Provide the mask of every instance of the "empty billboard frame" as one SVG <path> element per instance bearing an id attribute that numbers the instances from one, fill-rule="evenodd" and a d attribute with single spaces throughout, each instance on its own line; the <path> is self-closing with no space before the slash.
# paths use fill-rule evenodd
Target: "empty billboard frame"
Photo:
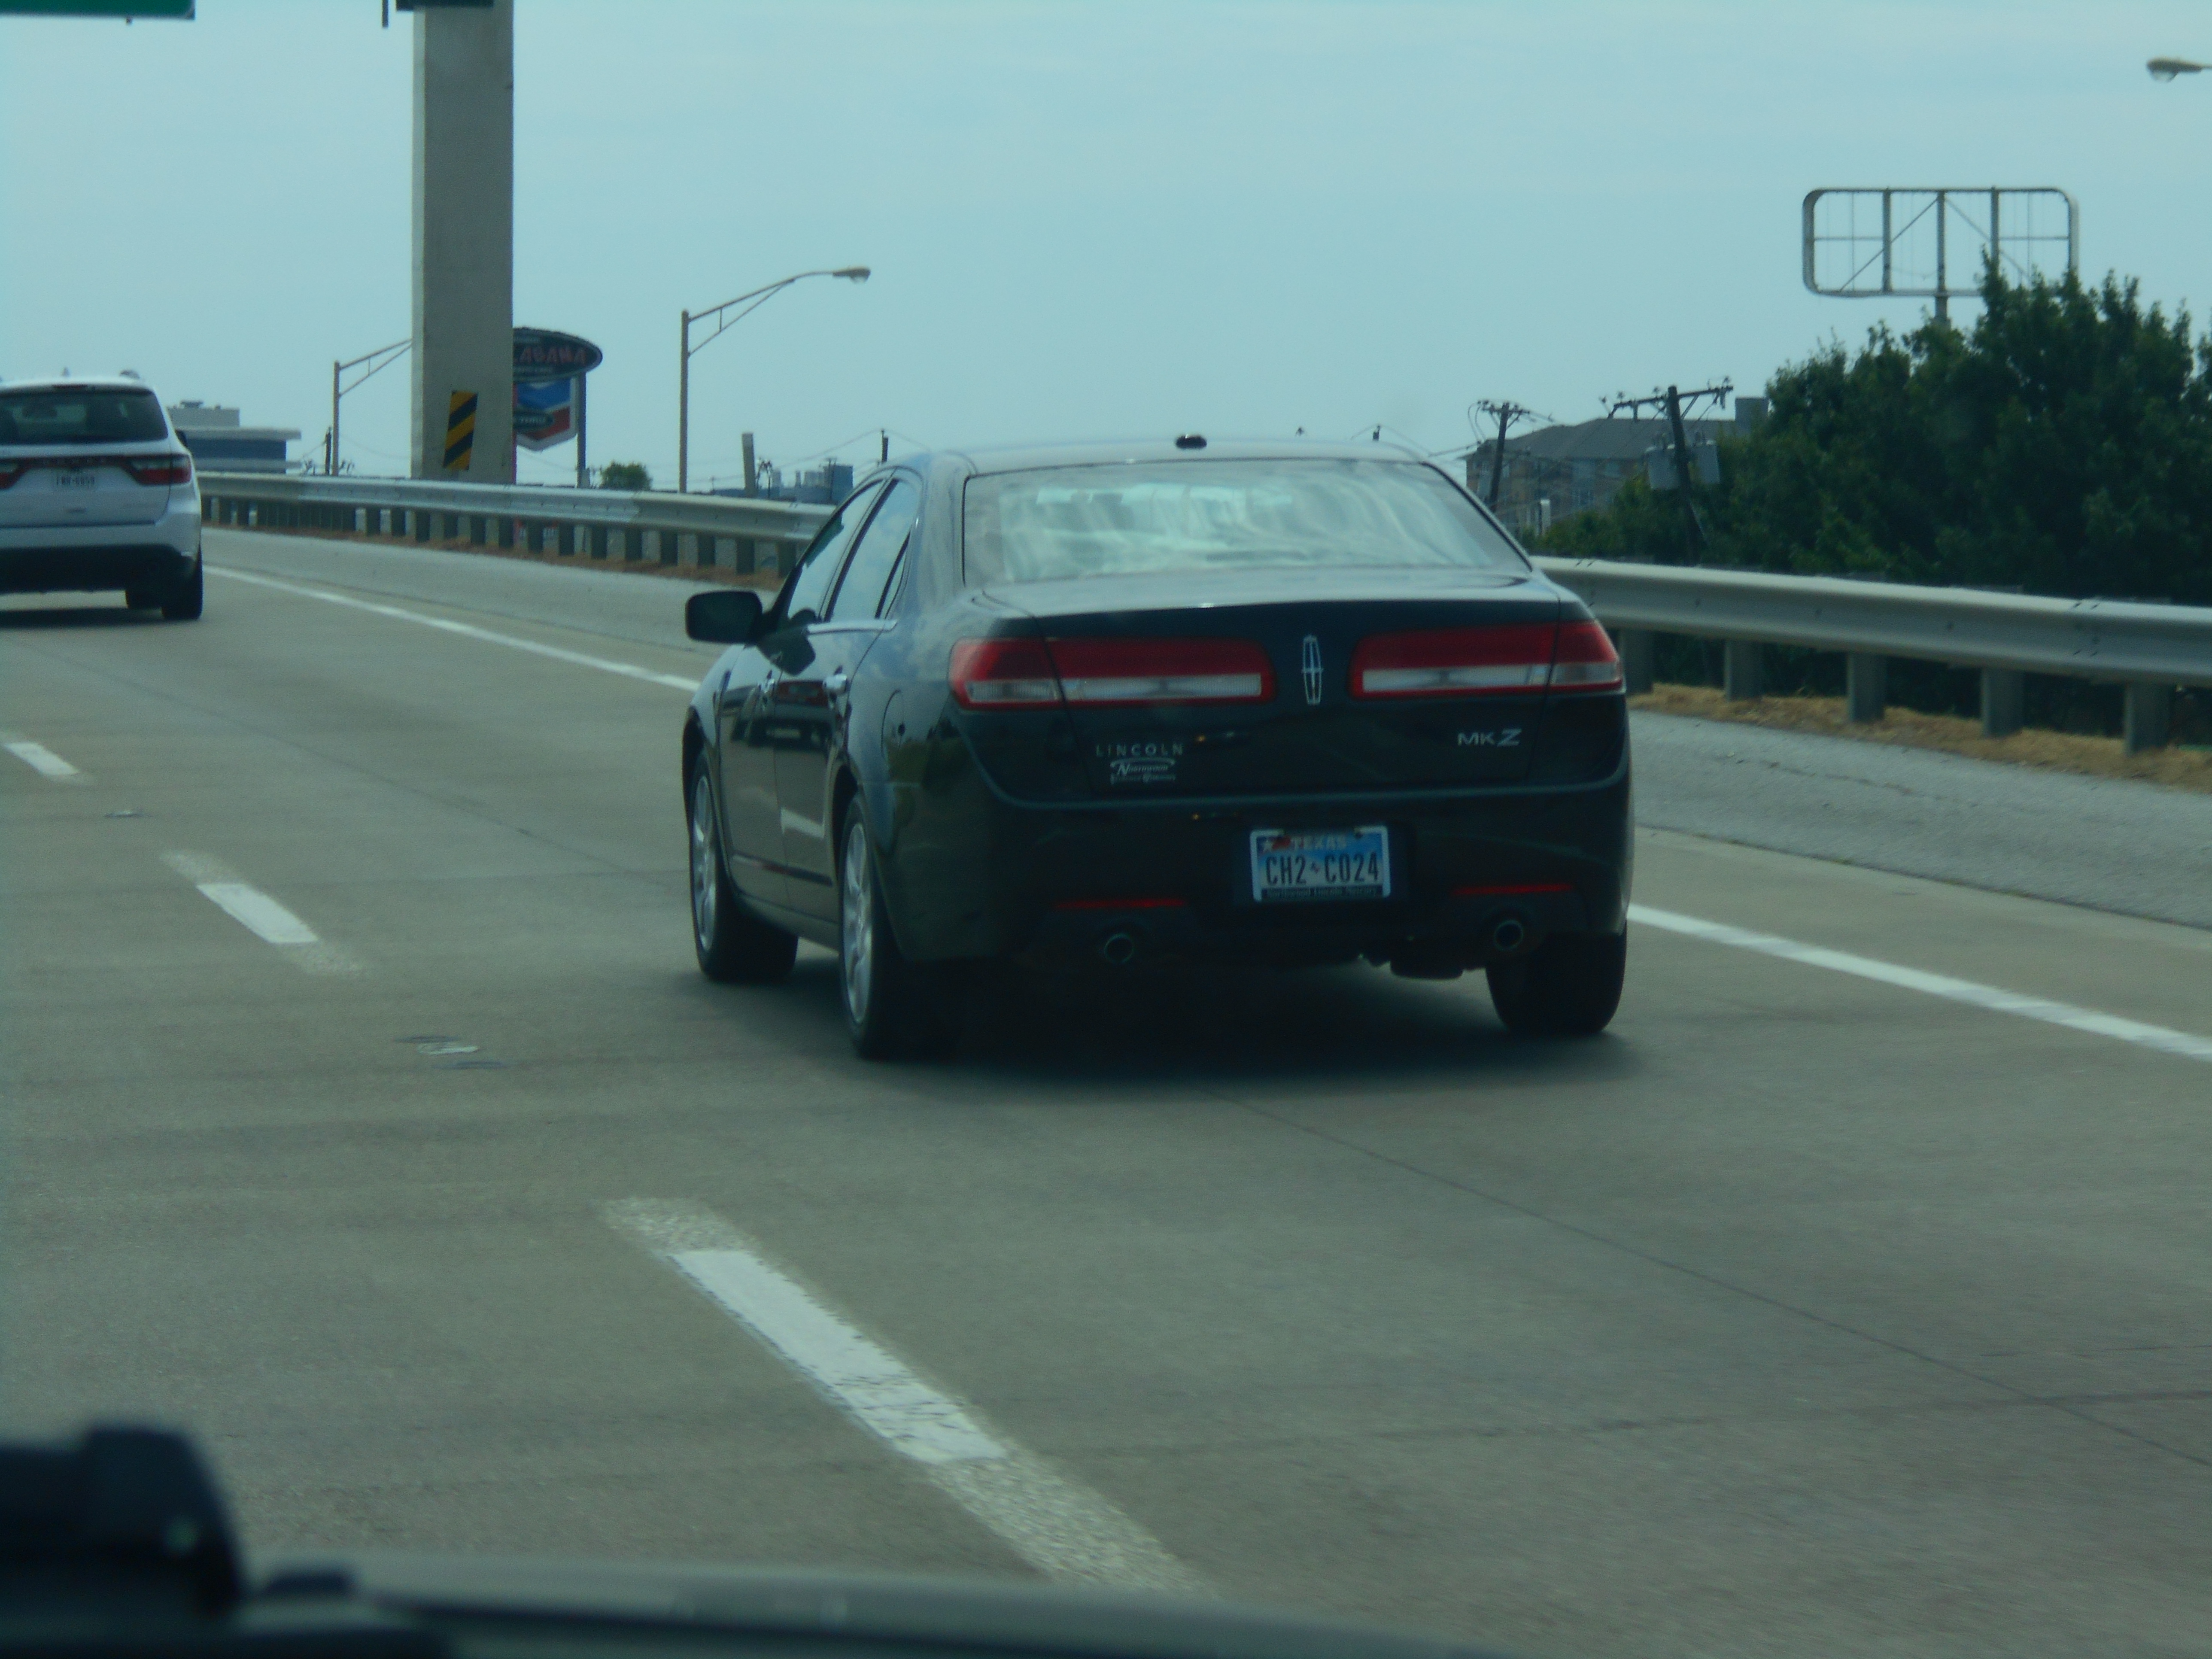
<path id="1" fill-rule="evenodd" d="M 1803 281 L 1809 291 L 1829 296 L 1934 299 L 1938 317 L 1947 314 L 1948 299 L 1978 294 L 1985 263 L 1991 256 L 2007 281 L 2023 282 L 2079 268 L 2079 212 L 2073 197 L 2061 188 L 2045 187 L 1853 187 L 1815 189 L 1803 199 Z"/>

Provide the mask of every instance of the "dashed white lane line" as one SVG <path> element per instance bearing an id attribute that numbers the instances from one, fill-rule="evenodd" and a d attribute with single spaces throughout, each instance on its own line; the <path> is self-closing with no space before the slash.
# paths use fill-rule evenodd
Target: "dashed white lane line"
<path id="1" fill-rule="evenodd" d="M 652 671 L 638 665 L 590 655 L 404 608 L 209 564 L 205 568 L 210 574 L 296 596 L 307 598 L 390 618 L 411 622 L 452 634 L 647 683 L 690 692 L 697 689 L 700 677 L 684 678 Z"/>
<path id="2" fill-rule="evenodd" d="M 27 740 L 0 740 L 0 746 L 43 775 L 52 779 L 63 779 L 81 776 L 79 769 L 41 744 Z"/>
<path id="3" fill-rule="evenodd" d="M 2212 1061 L 2212 1039 L 2086 1008 L 1641 905 L 1629 907 L 1632 922 L 1907 989 L 1990 1011 L 2031 1019 L 2200 1061 Z"/>
<path id="4" fill-rule="evenodd" d="M 219 860 L 186 851 L 163 854 L 163 863 L 191 882 L 201 894 L 258 938 L 283 949 L 288 959 L 307 972 L 323 974 L 356 972 L 360 963 L 345 952 L 324 942 L 305 921 L 274 898 L 240 879 Z"/>
<path id="5" fill-rule="evenodd" d="M 603 1205 L 605 1218 L 675 1267 L 855 1422 L 921 1468 L 924 1476 L 1047 1576 L 1061 1582 L 1191 1595 L 1211 1594 L 1204 1581 L 1112 1504 L 1014 1444 L 986 1424 L 973 1407 L 926 1382 L 908 1365 L 763 1259 L 756 1246 L 719 1217 L 694 1205 L 629 1199 Z"/>

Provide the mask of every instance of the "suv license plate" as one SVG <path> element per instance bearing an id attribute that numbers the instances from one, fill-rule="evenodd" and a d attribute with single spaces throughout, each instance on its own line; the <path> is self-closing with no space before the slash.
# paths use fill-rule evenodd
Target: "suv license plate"
<path id="1" fill-rule="evenodd" d="M 67 489 L 94 489 L 96 486 L 96 471 L 89 469 L 57 470 L 54 475 L 56 487 Z"/>
<path id="2" fill-rule="evenodd" d="M 1388 898 L 1392 889 L 1387 827 L 1376 825 L 1341 830 L 1289 831 L 1258 829 L 1250 832 L 1251 874 L 1255 900 L 1261 903 L 1322 900 L 1369 900 Z"/>

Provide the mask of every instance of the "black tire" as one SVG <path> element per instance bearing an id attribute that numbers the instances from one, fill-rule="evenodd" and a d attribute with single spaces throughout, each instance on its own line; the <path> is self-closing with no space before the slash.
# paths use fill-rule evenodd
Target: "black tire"
<path id="1" fill-rule="evenodd" d="M 162 601 L 159 590 L 141 586 L 126 588 L 124 594 L 125 607 L 131 610 L 149 610 L 158 608 Z"/>
<path id="2" fill-rule="evenodd" d="M 1617 1011 L 1625 981 L 1626 933 L 1617 935 L 1561 934 L 1551 937 L 1525 958 L 1490 967 L 1486 971 L 1492 1002 L 1501 1021 L 1516 1035 L 1552 1036 L 1588 1036 L 1603 1030 Z"/>
<path id="3" fill-rule="evenodd" d="M 942 1056 L 957 1042 L 958 1026 L 950 984 L 943 975 L 932 977 L 902 957 L 891 926 L 864 815 L 856 801 L 845 824 L 839 871 L 840 919 L 839 983 L 848 1036 L 860 1056 L 870 1060 Z"/>
<path id="4" fill-rule="evenodd" d="M 200 560 L 196 558 L 188 575 L 176 584 L 161 603 L 161 616 L 167 621 L 188 621 L 201 618 L 204 607 L 204 572 Z"/>
<path id="5" fill-rule="evenodd" d="M 760 920 L 747 909 L 728 875 L 721 851 L 714 795 L 705 763 L 695 761 L 689 782 L 687 822 L 690 833 L 690 893 L 695 948 L 700 969 L 709 980 L 728 983 L 761 984 L 778 982 L 789 975 L 798 947 L 795 936 Z"/>

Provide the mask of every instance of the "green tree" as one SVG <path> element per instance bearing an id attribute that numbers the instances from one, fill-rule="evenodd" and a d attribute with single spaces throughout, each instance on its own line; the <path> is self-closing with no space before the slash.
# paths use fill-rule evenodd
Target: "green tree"
<path id="1" fill-rule="evenodd" d="M 1859 574 L 1911 582 L 2004 586 L 2062 597 L 2138 597 L 2212 604 L 2212 342 L 2192 343 L 2189 315 L 2142 306 L 2137 284 L 2110 276 L 2093 290 L 2074 276 L 2011 286 L 1990 273 L 1983 284 L 1981 313 L 1967 331 L 1930 320 L 1904 337 L 1876 327 L 1856 354 L 1835 342 L 1772 376 L 1768 418 L 1746 438 L 1722 441 L 1722 483 L 1698 492 L 1712 563 L 1789 573 Z M 1692 557 L 1674 501 L 1632 480 L 1605 510 L 1563 520 L 1545 540 L 1544 550 L 1571 556 L 1681 562 Z"/>
<path id="2" fill-rule="evenodd" d="M 636 491 L 650 490 L 652 487 L 651 475 L 646 465 L 636 462 L 614 462 L 599 468 L 599 487 L 603 489 Z"/>

